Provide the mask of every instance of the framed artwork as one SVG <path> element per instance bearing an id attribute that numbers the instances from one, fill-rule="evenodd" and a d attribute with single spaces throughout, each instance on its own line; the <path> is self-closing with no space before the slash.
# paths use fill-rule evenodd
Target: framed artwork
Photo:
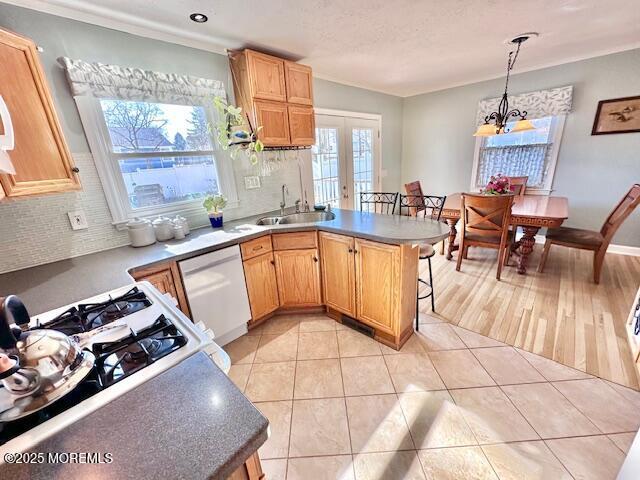
<path id="1" fill-rule="evenodd" d="M 599 101 L 592 130 L 592 135 L 614 134 L 623 133 L 640 132 L 640 96 L 635 96 Z"/>

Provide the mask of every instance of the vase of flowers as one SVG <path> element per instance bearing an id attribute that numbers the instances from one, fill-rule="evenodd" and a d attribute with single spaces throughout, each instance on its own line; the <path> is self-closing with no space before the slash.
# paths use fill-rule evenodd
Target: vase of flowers
<path id="1" fill-rule="evenodd" d="M 481 193 L 487 195 L 502 195 L 513 194 L 513 190 L 511 186 L 509 177 L 503 175 L 499 173 L 496 175 L 491 176 L 485 188 L 481 190 Z"/>
<path id="2" fill-rule="evenodd" d="M 203 202 L 203 205 L 207 210 L 209 218 L 212 228 L 221 228 L 223 225 L 223 214 L 222 210 L 227 204 L 226 198 L 222 195 L 208 195 Z"/>

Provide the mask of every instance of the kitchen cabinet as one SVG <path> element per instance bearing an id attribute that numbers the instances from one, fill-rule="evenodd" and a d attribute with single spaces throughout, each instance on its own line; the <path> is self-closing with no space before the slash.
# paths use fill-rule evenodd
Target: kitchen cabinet
<path id="1" fill-rule="evenodd" d="M 356 309 L 358 318 L 369 325 L 382 330 L 390 334 L 394 334 L 395 326 L 395 313 L 398 307 L 398 302 L 401 292 L 399 291 L 400 247 L 395 245 L 388 245 L 364 240 L 356 239 L 354 252 L 357 283 L 356 300 Z"/>
<path id="2" fill-rule="evenodd" d="M 410 245 L 390 245 L 347 236 L 324 232 L 320 232 L 320 242 L 322 258 L 322 278 L 324 290 L 324 301 L 330 314 L 345 314 L 373 328 L 376 340 L 398 349 L 412 333 L 415 314 L 415 302 L 418 260 L 418 247 Z"/>
<path id="3" fill-rule="evenodd" d="M 310 67 L 251 50 L 232 51 L 229 56 L 236 102 L 244 111 L 251 126 L 266 147 L 296 146 L 301 147 L 310 146 L 315 143 L 315 127 L 314 122 L 312 72 Z"/>
<path id="4" fill-rule="evenodd" d="M 281 103 L 255 100 L 254 103 L 254 108 L 257 124 L 263 126 L 259 133 L 259 137 L 265 146 L 289 145 L 291 143 L 290 138 L 290 133 L 289 116 L 286 104 Z"/>
<path id="5" fill-rule="evenodd" d="M 288 61 L 284 61 L 286 85 L 287 101 L 290 103 L 313 106 L 313 86 L 312 69 L 308 66 Z"/>
<path id="6" fill-rule="evenodd" d="M 330 233 L 320 232 L 319 236 L 320 241 L 322 281 L 325 301 L 327 306 L 355 318 L 356 311 L 355 291 L 356 293 L 355 274 L 354 241 L 353 237 Z"/>
<path id="7" fill-rule="evenodd" d="M 274 255 L 280 303 L 282 307 L 306 307 L 322 305 L 322 297 L 320 280 L 319 254 L 317 249 L 304 249 L 300 250 L 291 250 L 275 251 Z"/>
<path id="8" fill-rule="evenodd" d="M 285 78 L 285 69 L 283 60 L 273 56 L 264 54 L 250 50 L 245 50 L 248 67 L 247 72 L 248 73 L 251 87 L 251 96 L 254 98 L 284 102 L 287 98 Z"/>
<path id="9" fill-rule="evenodd" d="M 0 174 L 0 198 L 18 198 L 28 196 L 71 191 L 80 189 L 79 177 L 65 141 L 35 44 L 32 40 L 4 30 L 0 31 L 0 92 L 6 104 L 12 119 L 16 147 L 8 153 L 16 170 L 16 175 Z"/>
<path id="10" fill-rule="evenodd" d="M 180 272 L 176 262 L 168 262 L 162 264 L 130 271 L 133 278 L 137 281 L 147 281 L 162 293 L 170 295 L 172 299 L 176 302 L 180 310 L 189 317 L 191 316 Z"/>
<path id="11" fill-rule="evenodd" d="M 276 276 L 274 256 L 272 252 L 268 252 L 251 258 L 243 262 L 245 277 L 251 312 L 252 321 L 259 319 L 275 311 L 280 305 Z"/>
<path id="12" fill-rule="evenodd" d="M 313 144 L 315 141 L 315 115 L 312 107 L 288 105 L 288 112 L 290 141 L 291 145 L 297 146 L 301 146 Z"/>
<path id="13" fill-rule="evenodd" d="M 262 470 L 260 460 L 257 451 L 252 456 L 248 458 L 246 462 L 235 471 L 227 480 L 262 480 L 266 478 Z"/>

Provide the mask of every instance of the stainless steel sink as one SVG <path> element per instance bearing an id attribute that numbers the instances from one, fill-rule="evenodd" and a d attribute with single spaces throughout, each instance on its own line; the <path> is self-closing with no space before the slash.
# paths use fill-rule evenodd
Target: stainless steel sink
<path id="1" fill-rule="evenodd" d="M 312 212 L 298 213 L 282 216 L 278 224 L 285 224 L 306 223 L 328 221 L 335 219 L 335 215 L 333 212 L 316 211 Z"/>
<path id="2" fill-rule="evenodd" d="M 256 223 L 258 225 L 273 225 L 278 224 L 278 223 L 281 218 L 281 217 L 276 216 L 272 216 L 270 217 L 264 217 L 259 219 Z"/>
<path id="3" fill-rule="evenodd" d="M 335 219 L 335 214 L 332 212 L 315 212 L 296 213 L 283 216 L 270 216 L 261 218 L 255 223 L 258 225 L 267 225 L 307 223 L 329 221 Z"/>

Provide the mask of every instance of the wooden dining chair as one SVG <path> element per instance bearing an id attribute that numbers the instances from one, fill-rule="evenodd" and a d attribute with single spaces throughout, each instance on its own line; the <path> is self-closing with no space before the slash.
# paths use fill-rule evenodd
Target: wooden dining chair
<path id="1" fill-rule="evenodd" d="M 498 250 L 498 262 L 496 278 L 500 280 L 502 267 L 510 253 L 511 239 L 513 232 L 509 230 L 509 223 L 514 195 L 488 195 L 463 193 L 461 197 L 461 207 L 462 227 L 456 269 L 460 271 L 462 260 L 466 255 L 469 247 L 474 246 L 496 249 Z"/>
<path id="2" fill-rule="evenodd" d="M 640 203 L 640 184 L 634 184 L 613 210 L 604 223 L 600 231 L 594 231 L 569 227 L 548 228 L 544 249 L 537 272 L 543 272 L 551 246 L 555 244 L 579 249 L 590 250 L 594 251 L 593 268 L 593 277 L 594 283 L 598 284 L 606 251 L 615 233 L 626 219 Z"/>
<path id="3" fill-rule="evenodd" d="M 399 193 L 397 192 L 361 192 L 359 196 L 360 206 L 360 211 L 365 211 L 371 213 L 375 213 L 392 215 L 394 213 L 395 207 Z"/>
<path id="4" fill-rule="evenodd" d="M 397 213 L 400 215 L 416 217 L 416 219 L 431 220 L 440 221 L 441 214 L 446 200 L 446 196 L 422 195 L 404 195 L 400 194 L 397 206 Z M 433 286 L 433 279 L 431 259 L 436 253 L 432 245 L 428 243 L 422 243 L 419 247 L 419 260 L 428 260 L 428 266 L 429 282 L 418 277 L 418 288 L 416 294 L 416 330 L 419 330 L 419 301 L 430 297 L 431 301 L 432 311 L 435 312 L 435 298 Z M 419 292 L 421 284 L 428 288 L 428 293 L 421 296 Z"/>
<path id="5" fill-rule="evenodd" d="M 526 189 L 526 185 L 528 180 L 528 176 L 514 176 L 509 178 L 513 193 L 518 196 L 522 196 L 525 195 Z"/>

